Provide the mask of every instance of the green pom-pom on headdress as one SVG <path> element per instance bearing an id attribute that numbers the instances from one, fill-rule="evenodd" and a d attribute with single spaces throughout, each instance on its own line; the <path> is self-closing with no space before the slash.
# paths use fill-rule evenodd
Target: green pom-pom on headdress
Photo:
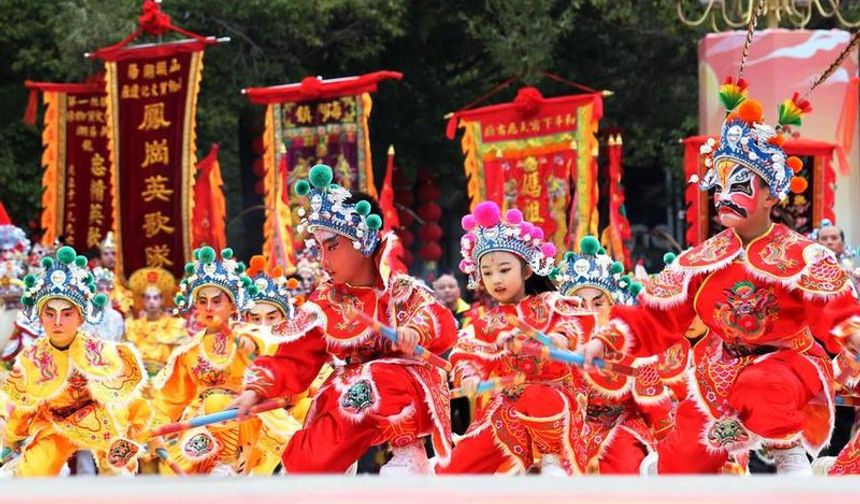
<path id="1" fill-rule="evenodd" d="M 204 264 L 208 264 L 214 262 L 216 258 L 216 254 L 214 249 L 209 246 L 205 246 L 200 248 L 198 252 L 198 260 Z"/>
<path id="2" fill-rule="evenodd" d="M 318 164 L 311 168 L 309 175 L 310 182 L 315 188 L 322 189 L 326 189 L 331 183 L 334 176 L 330 167 L 322 164 Z"/>
<path id="3" fill-rule="evenodd" d="M 580 242 L 580 249 L 583 254 L 591 255 L 595 255 L 598 251 L 600 247 L 599 241 L 593 236 L 587 236 L 582 238 Z"/>
<path id="4" fill-rule="evenodd" d="M 77 254 L 75 250 L 71 247 L 67 246 L 62 246 L 58 251 L 56 256 L 59 261 L 64 264 L 68 265 L 75 261 Z"/>
<path id="5" fill-rule="evenodd" d="M 174 298 L 174 303 L 177 305 L 182 305 L 184 304 L 186 300 L 185 296 L 181 294 L 177 294 Z"/>
<path id="6" fill-rule="evenodd" d="M 609 270 L 611 274 L 618 274 L 623 273 L 624 269 L 624 268 L 623 264 L 617 261 L 616 261 L 611 264 L 611 265 Z"/>
<path id="7" fill-rule="evenodd" d="M 103 293 L 98 293 L 100 294 L 96 294 L 93 298 L 93 304 L 98 307 L 101 308 L 105 306 L 108 302 L 108 297 Z"/>
<path id="8" fill-rule="evenodd" d="M 222 250 L 221 255 L 222 258 L 228 260 L 233 258 L 234 254 L 232 248 L 227 247 Z"/>
<path id="9" fill-rule="evenodd" d="M 239 274 L 245 273 L 246 269 L 246 268 L 245 264 L 240 262 L 240 263 L 237 264 L 236 268 L 236 272 Z"/>
<path id="10" fill-rule="evenodd" d="M 252 281 L 249 277 L 245 276 L 241 276 L 241 281 L 243 285 L 246 289 L 250 287 L 252 285 Z"/>
<path id="11" fill-rule="evenodd" d="M 97 288 L 95 284 L 88 284 L 87 287 L 91 294 L 95 294 L 97 292 Z"/>
<path id="12" fill-rule="evenodd" d="M 195 267 L 193 263 L 186 263 L 184 270 L 185 274 L 190 275 L 194 273 Z"/>
<path id="13" fill-rule="evenodd" d="M 551 271 L 548 276 L 551 281 L 556 281 L 560 275 L 561 271 L 558 267 L 554 267 Z M 566 255 L 571 252 L 569 252 L 564 255 Z"/>
<path id="14" fill-rule="evenodd" d="M 631 284 L 631 279 L 627 276 L 622 276 L 618 281 L 618 286 L 623 289 L 627 289 Z"/>
<path id="15" fill-rule="evenodd" d="M 74 263 L 77 267 L 82 268 L 86 266 L 88 262 L 86 257 L 82 255 L 78 255 L 75 259 Z"/>
<path id="16" fill-rule="evenodd" d="M 671 252 L 668 252 L 664 254 L 663 258 L 664 264 L 668 265 L 672 264 L 676 259 L 677 255 Z"/>
<path id="17" fill-rule="evenodd" d="M 34 299 L 31 297 L 26 296 L 22 296 L 20 300 L 22 305 L 27 306 L 29 307 L 34 305 Z"/>
<path id="18" fill-rule="evenodd" d="M 53 258 L 49 256 L 46 256 L 42 258 L 41 263 L 42 268 L 48 269 L 54 266 L 54 262 Z"/>
<path id="19" fill-rule="evenodd" d="M 23 280 L 25 287 L 30 288 L 31 288 L 35 285 L 36 281 L 36 277 L 32 274 L 29 274 L 25 276 Z"/>
<path id="20" fill-rule="evenodd" d="M 256 286 L 257 285 L 252 285 L 247 288 L 247 292 L 249 296 L 254 296 L 258 294 L 259 290 Z"/>
<path id="21" fill-rule="evenodd" d="M 632 282 L 629 289 L 632 296 L 637 297 L 642 290 L 644 286 L 640 283 L 636 281 Z"/>
<path id="22" fill-rule="evenodd" d="M 355 206 L 355 210 L 359 215 L 363 216 L 367 216 L 371 210 L 371 206 L 369 202 L 365 200 L 360 200 Z"/>
<path id="23" fill-rule="evenodd" d="M 607 253 L 606 249 L 605 248 L 601 246 L 598 250 L 597 253 L 597 255 L 606 255 Z"/>
<path id="24" fill-rule="evenodd" d="M 310 189 L 310 185 L 308 181 L 304 180 L 300 180 L 295 183 L 294 187 L 294 191 L 296 195 L 301 197 L 305 196 L 309 193 Z"/>
<path id="25" fill-rule="evenodd" d="M 568 261 L 573 260 L 576 256 L 574 252 L 568 251 L 567 253 L 566 251 L 563 257 L 563 261 L 567 262 Z"/>
<path id="26" fill-rule="evenodd" d="M 370 214 L 372 215 L 367 216 L 365 222 L 369 229 L 376 231 L 382 227 L 382 220 L 379 216 L 375 214 Z"/>

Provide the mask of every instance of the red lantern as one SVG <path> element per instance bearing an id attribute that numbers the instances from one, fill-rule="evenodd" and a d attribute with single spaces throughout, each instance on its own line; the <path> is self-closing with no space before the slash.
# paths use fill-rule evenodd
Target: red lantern
<path id="1" fill-rule="evenodd" d="M 438 261 L 442 256 L 442 250 L 440 245 L 436 242 L 430 242 L 423 244 L 420 250 L 420 255 L 423 260 L 429 262 Z"/>
<path id="2" fill-rule="evenodd" d="M 403 206 L 407 207 L 411 207 L 414 202 L 414 197 L 412 192 L 407 190 L 408 191 L 397 191 L 395 194 L 395 202 Z"/>
<path id="3" fill-rule="evenodd" d="M 253 162 L 252 167 L 253 173 L 258 177 L 263 177 L 265 173 L 265 168 L 263 159 L 258 159 Z"/>
<path id="4" fill-rule="evenodd" d="M 442 211 L 440 207 L 436 202 L 428 201 L 422 205 L 419 209 L 417 213 L 423 220 L 428 222 L 432 222 L 440 220 L 442 215 Z"/>
<path id="5" fill-rule="evenodd" d="M 407 249 L 403 249 L 402 256 L 402 260 L 405 265 L 410 266 L 414 263 L 414 257 L 412 253 L 408 250 Z"/>
<path id="6" fill-rule="evenodd" d="M 435 201 L 441 198 L 441 191 L 439 187 L 434 184 L 424 184 L 418 188 L 417 195 L 420 201 Z"/>
<path id="7" fill-rule="evenodd" d="M 413 214 L 409 211 L 404 209 L 398 209 L 398 216 L 401 227 L 409 227 L 413 224 L 414 220 Z"/>
<path id="8" fill-rule="evenodd" d="M 424 242 L 437 241 L 441 239 L 443 235 L 443 231 L 441 227 L 435 222 L 428 222 L 420 228 L 418 232 L 418 237 Z"/>
<path id="9" fill-rule="evenodd" d="M 264 149 L 264 147 L 262 139 L 258 137 L 252 141 L 252 151 L 256 154 L 262 154 Z"/>
<path id="10" fill-rule="evenodd" d="M 397 234 L 402 243 L 404 247 L 411 247 L 414 243 L 415 240 L 414 235 L 410 230 L 406 229 L 402 229 L 397 232 Z"/>

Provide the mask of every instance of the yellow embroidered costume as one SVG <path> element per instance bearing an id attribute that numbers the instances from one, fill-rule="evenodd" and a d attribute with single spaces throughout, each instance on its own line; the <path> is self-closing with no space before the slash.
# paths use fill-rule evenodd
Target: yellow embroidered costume
<path id="1" fill-rule="evenodd" d="M 69 457 L 81 448 L 93 452 L 102 473 L 135 472 L 142 447 L 134 439 L 148 427 L 151 411 L 139 393 L 147 381 L 140 358 L 131 346 L 102 340 L 79 329 L 72 342 L 64 349 L 55 348 L 50 339 L 50 334 L 42 337 L 20 354 L 1 388 L 11 408 L 3 438 L 4 447 L 22 446 L 20 456 L 1 470 L 19 476 L 49 476 L 58 474 Z M 43 259 L 44 276 L 39 279 L 29 274 L 25 279 L 26 290 L 22 299 L 28 317 L 35 319 L 48 300 L 62 298 L 78 308 L 88 321 L 97 321 L 107 298 L 103 295 L 93 296 L 92 276 L 86 267 L 86 259 L 69 247 L 62 247 L 57 254 L 57 262 L 49 257 Z"/>
<path id="2" fill-rule="evenodd" d="M 253 357 L 237 343 L 243 339 L 250 339 L 256 346 L 256 352 L 265 352 L 269 346 L 255 330 L 245 331 L 241 325 L 225 326 L 216 332 L 202 330 L 174 351 L 166 365 L 152 382 L 155 393 L 158 423 L 174 422 L 224 410 L 242 390 L 243 376 Z M 280 454 L 293 432 L 301 426 L 283 409 L 260 414 L 245 421 L 196 428 L 180 433 L 178 443 L 167 446 L 171 456 L 187 473 L 209 473 L 216 469 L 235 473 L 271 475 L 280 461 Z M 248 295 L 256 290 L 244 272 L 244 265 L 233 260 L 231 249 L 222 250 L 222 260 L 217 260 L 213 249 L 205 246 L 195 254 L 195 261 L 186 266 L 186 277 L 182 280 L 176 302 L 179 310 L 189 310 L 201 287 L 214 286 L 225 292 L 234 306 L 240 309 L 248 302 Z M 172 472 L 162 466 L 162 474 Z"/>
<path id="3" fill-rule="evenodd" d="M 134 294 L 136 312 L 140 313 L 140 317 L 126 320 L 126 339 L 137 347 L 142 356 L 145 367 L 150 376 L 154 376 L 163 368 L 174 349 L 188 340 L 188 332 L 186 328 L 186 322 L 183 318 L 171 316 L 164 311 L 154 320 L 146 310 L 141 310 L 143 296 L 147 293 L 157 292 L 166 304 L 176 289 L 176 283 L 171 273 L 161 268 L 142 268 L 134 272 L 129 279 L 129 286 Z"/>

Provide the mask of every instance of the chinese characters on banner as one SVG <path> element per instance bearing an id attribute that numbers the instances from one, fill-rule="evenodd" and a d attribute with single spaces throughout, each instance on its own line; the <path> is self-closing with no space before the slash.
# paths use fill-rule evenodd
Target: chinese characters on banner
<path id="1" fill-rule="evenodd" d="M 299 83 L 267 88 L 250 88 L 245 91 L 252 102 L 267 105 L 263 144 L 264 177 L 266 216 L 264 227 L 265 240 L 263 252 L 274 264 L 289 267 L 292 263 L 293 241 L 301 238 L 294 236 L 292 223 L 298 221 L 297 211 L 301 204 L 301 199 L 288 190 L 295 181 L 307 177 L 311 167 L 320 162 L 331 166 L 334 173 L 334 182 L 353 191 L 360 191 L 376 197 L 371 156 L 368 121 L 372 106 L 371 92 L 375 91 L 378 81 L 403 78 L 401 73 L 381 71 L 356 77 L 328 80 L 309 77 Z"/>
<path id="2" fill-rule="evenodd" d="M 465 129 L 462 144 L 471 206 L 486 200 L 494 201 L 504 208 L 520 208 L 526 219 L 538 225 L 560 250 L 572 249 L 585 234 L 597 234 L 597 167 L 596 160 L 597 142 L 595 135 L 602 112 L 602 98 L 599 93 L 544 99 L 535 88 L 523 88 L 514 102 L 458 112 L 452 117 L 448 130 L 448 137 L 453 138 L 457 126 Z"/>
<path id="3" fill-rule="evenodd" d="M 192 188 L 196 164 L 196 103 L 202 71 L 202 60 L 205 41 L 193 40 L 141 48 L 127 48 L 100 54 L 106 61 L 108 103 L 114 170 L 117 255 L 117 272 L 122 278 L 143 267 L 162 267 L 180 276 L 191 251 Z"/>
<path id="4" fill-rule="evenodd" d="M 45 148 L 42 160 L 45 170 L 43 177 L 43 204 L 42 225 L 45 230 L 44 243 L 51 244 L 61 235 L 64 242 L 81 250 L 96 248 L 112 226 L 111 172 L 106 117 L 106 99 L 103 80 L 85 84 L 26 83 L 31 89 L 43 92 L 46 109 L 44 118 L 43 141 Z"/>

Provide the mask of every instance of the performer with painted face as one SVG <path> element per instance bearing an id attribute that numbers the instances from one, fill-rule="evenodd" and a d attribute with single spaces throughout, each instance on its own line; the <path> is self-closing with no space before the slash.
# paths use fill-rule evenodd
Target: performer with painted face
<path id="1" fill-rule="evenodd" d="M 320 285 L 298 312 L 296 320 L 276 328 L 275 334 L 286 339 L 273 357 L 261 357 L 252 365 L 244 394 L 234 403 L 243 411 L 261 399 L 302 393 L 317 376 L 320 369 L 332 356 L 348 362 L 334 372 L 315 397 L 302 430 L 294 435 L 282 458 L 287 473 L 343 473 L 372 446 L 390 442 L 394 456 L 382 469 L 382 474 L 425 473 L 431 472 L 421 437 L 431 435 L 436 453 L 443 460 L 449 456 L 451 442 L 448 388 L 444 371 L 412 355 L 416 344 L 435 354 L 442 354 L 452 347 L 456 334 L 454 318 L 422 283 L 408 276 L 391 272 L 388 256 L 394 237 L 380 237 L 381 220 L 369 202 L 332 183 L 332 170 L 326 165 L 317 165 L 310 170 L 310 182 L 302 180 L 296 183 L 296 194 L 309 196 L 311 209 L 301 211 L 300 231 L 308 230 L 321 248 L 321 263 L 331 279 Z M 396 346 L 367 324 L 369 318 L 396 330 Z"/>
<path id="2" fill-rule="evenodd" d="M 543 474 L 564 476 L 585 473 L 587 461 L 587 449 L 583 439 L 587 392 L 581 372 L 575 368 L 516 351 L 508 345 L 512 338 L 525 338 L 511 319 L 515 318 L 530 328 L 547 334 L 555 347 L 572 350 L 594 325 L 594 317 L 578 311 L 577 302 L 559 295 L 547 277 L 553 270 L 554 245 L 544 241 L 541 229 L 524 220 L 518 209 L 509 210 L 503 219 L 499 207 L 493 202 L 481 202 L 462 221 L 466 233 L 461 242 L 461 270 L 469 276 L 469 288 L 485 288 L 498 304 L 461 332 L 451 358 L 454 369 L 454 383 L 473 395 L 480 381 L 491 379 L 507 380 L 522 374 L 522 381 L 517 380 L 497 390 L 458 443 L 449 463 L 441 463 L 437 468 L 438 474 L 479 473 L 525 474 L 537 461 Z"/>
<path id="3" fill-rule="evenodd" d="M 95 456 L 101 473 L 135 473 L 142 448 L 135 440 L 147 426 L 152 413 L 140 393 L 147 379 L 139 355 L 131 346 L 106 341 L 81 329 L 85 321 L 96 322 L 108 300 L 103 294 L 98 294 L 85 257 L 79 255 L 70 247 L 61 247 L 55 258 L 45 257 L 42 261 L 44 276 L 27 275 L 24 280 L 26 289 L 21 299 L 27 319 L 38 318 L 46 334 L 18 355 L 13 368 L 3 384 L 2 391 L 8 398 L 11 408 L 3 439 L 4 446 L 14 448 L 27 438 L 20 455 L 14 462 L 3 467 L 2 472 L 19 476 L 57 476 L 67 459 L 78 450 L 90 450 Z"/>
<path id="4" fill-rule="evenodd" d="M 638 374 L 634 377 L 606 371 L 592 371 L 584 374 L 588 388 L 587 428 L 584 435 L 589 447 L 589 472 L 604 474 L 638 474 L 643 461 L 648 454 L 655 453 L 658 440 L 663 438 L 671 426 L 673 403 L 671 384 L 684 380 L 690 346 L 685 337 L 658 357 L 646 359 L 634 359 L 618 354 L 606 356 L 611 360 L 619 360 L 638 369 Z M 580 254 L 567 252 L 555 278 L 563 295 L 580 297 L 584 309 L 596 313 L 600 324 L 608 322 L 611 306 L 633 306 L 642 286 L 623 274 L 624 267 L 606 254 L 595 237 L 587 236 L 580 241 Z"/>
<path id="5" fill-rule="evenodd" d="M 841 348 L 832 331 L 852 336 L 860 329 L 860 306 L 852 295 L 851 282 L 830 250 L 771 220 L 771 209 L 787 196 L 788 190 L 802 191 L 806 181 L 796 176 L 803 164 L 783 151 L 780 131 L 785 124 L 800 124 L 800 115 L 809 105 L 795 98 L 780 105 L 779 130 L 764 123 L 761 104 L 746 98 L 743 87 L 730 82 L 722 88 L 721 98 L 730 112 L 723 125 L 721 140 L 710 139 L 702 150 L 708 170 L 700 185 L 703 190 L 715 189 L 714 202 L 724 231 L 679 255 L 669 267 L 646 283 L 637 307 L 613 306 L 610 324 L 599 330 L 585 348 L 586 358 L 602 355 L 606 349 L 642 356 L 658 354 L 679 341 L 696 314 L 709 329 L 708 335 L 695 346 L 691 397 L 680 404 L 674 429 L 659 447 L 658 473 L 706 473 L 718 471 L 730 453 L 746 451 L 761 443 L 772 451 L 779 473 L 810 474 L 807 452 L 815 454 L 829 441 L 833 415 L 832 366 L 818 339 L 834 352 Z"/>
<path id="6" fill-rule="evenodd" d="M 241 389 L 243 376 L 254 355 L 265 349 L 265 343 L 257 339 L 253 333 L 243 331 L 242 325 L 235 319 L 257 289 L 245 274 L 245 266 L 234 259 L 232 249 L 223 249 L 220 260 L 211 246 L 195 250 L 193 263 L 188 263 L 175 300 L 178 310 L 191 311 L 202 329 L 174 351 L 153 382 L 156 398 L 157 424 L 173 422 L 225 410 Z M 260 414 L 250 420 L 197 428 L 180 433 L 178 443 L 168 446 L 171 457 L 186 473 L 207 474 L 272 474 L 278 463 L 278 455 L 296 426 L 294 421 L 283 409 Z M 162 475 L 172 473 L 169 468 L 161 466 Z M 257 452 L 262 445 L 264 453 Z"/>
<path id="7" fill-rule="evenodd" d="M 129 286 L 134 295 L 137 312 L 137 317 L 126 321 L 126 339 L 140 350 L 148 373 L 152 378 L 163 368 L 174 349 L 186 341 L 188 337 L 184 319 L 168 313 L 168 301 L 175 293 L 177 288 L 175 279 L 171 273 L 164 269 L 147 267 L 135 271 L 129 279 Z"/>

